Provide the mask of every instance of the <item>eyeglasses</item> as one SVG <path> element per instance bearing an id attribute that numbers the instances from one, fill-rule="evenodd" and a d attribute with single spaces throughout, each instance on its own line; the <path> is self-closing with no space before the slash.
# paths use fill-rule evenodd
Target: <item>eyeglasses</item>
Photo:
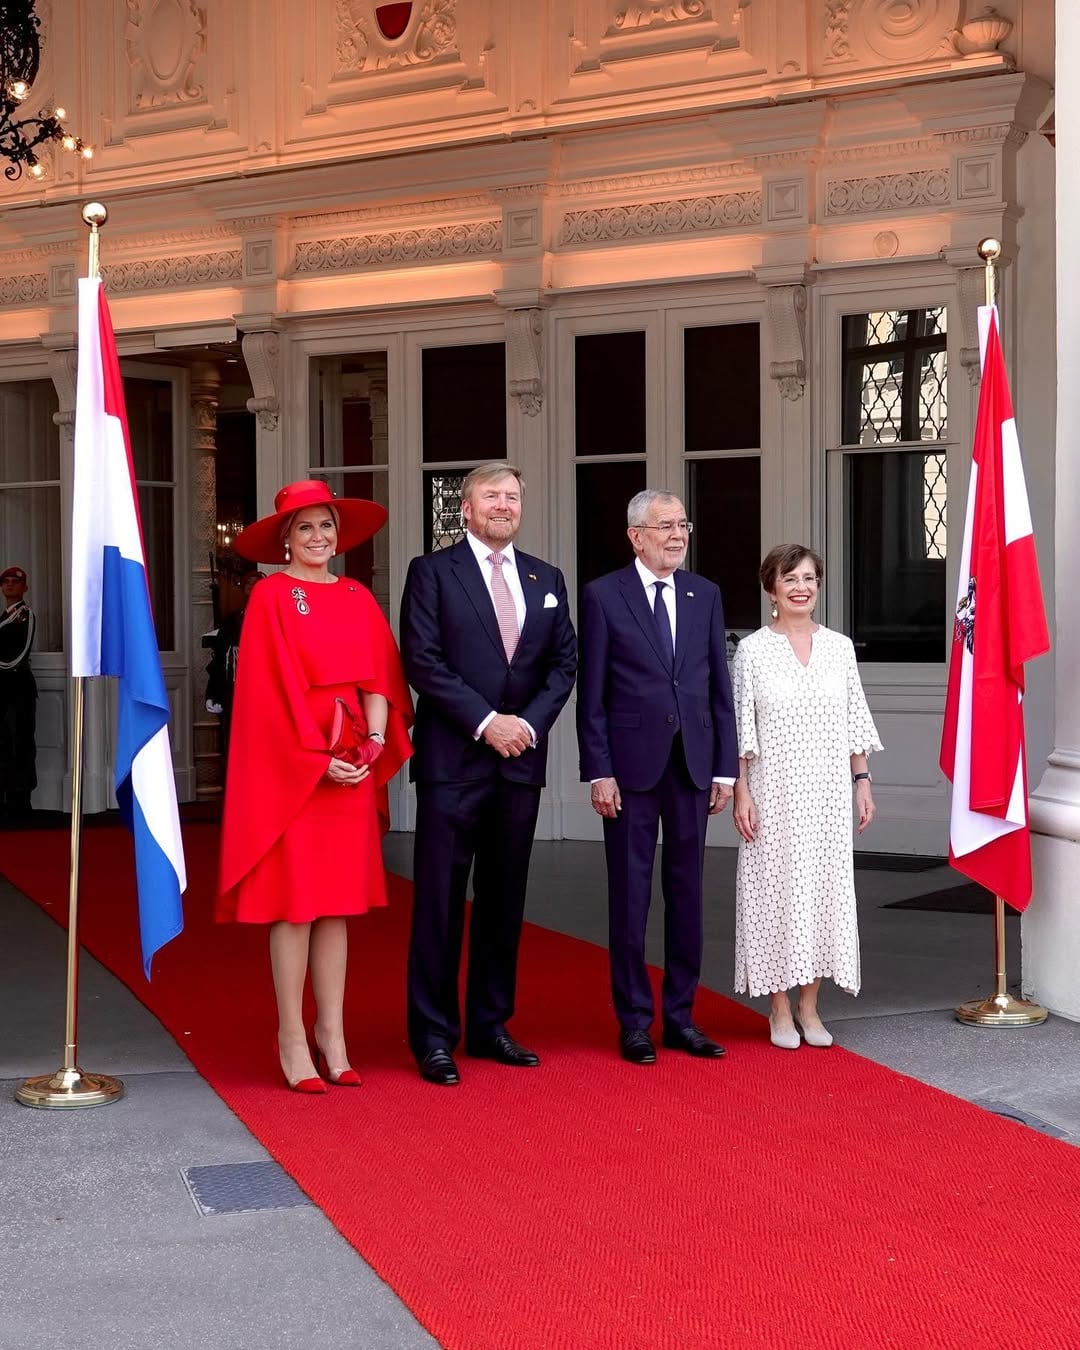
<path id="1" fill-rule="evenodd" d="M 692 534 L 694 529 L 693 522 L 683 519 L 676 521 L 662 521 L 654 525 L 650 524 L 641 524 L 633 527 L 640 529 L 653 529 L 669 536 L 677 532 L 685 532 L 688 536 Z"/>

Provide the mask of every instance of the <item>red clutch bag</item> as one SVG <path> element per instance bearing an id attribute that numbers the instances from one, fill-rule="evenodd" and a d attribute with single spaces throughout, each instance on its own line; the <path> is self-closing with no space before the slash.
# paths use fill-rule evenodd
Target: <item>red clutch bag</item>
<path id="1" fill-rule="evenodd" d="M 329 751 L 332 757 L 357 765 L 363 762 L 362 751 L 366 741 L 366 734 L 359 730 L 357 719 L 344 700 L 339 697 L 335 699 L 334 715 L 331 733 Z"/>
<path id="2" fill-rule="evenodd" d="M 341 697 L 335 699 L 334 717 L 332 726 L 329 751 L 332 757 L 345 761 L 355 766 L 371 765 L 379 758 L 383 749 L 382 743 L 369 737 L 366 732 L 361 730 L 358 719 Z"/>

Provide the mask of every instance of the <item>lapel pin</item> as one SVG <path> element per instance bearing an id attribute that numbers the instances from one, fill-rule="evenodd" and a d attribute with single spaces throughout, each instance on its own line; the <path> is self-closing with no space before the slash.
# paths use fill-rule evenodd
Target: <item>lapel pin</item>
<path id="1" fill-rule="evenodd" d="M 694 598 L 694 592 L 690 591 L 686 591 L 686 598 Z"/>
<path id="2" fill-rule="evenodd" d="M 532 581 L 538 580 L 536 574 L 530 573 L 526 575 L 528 575 L 528 579 Z"/>

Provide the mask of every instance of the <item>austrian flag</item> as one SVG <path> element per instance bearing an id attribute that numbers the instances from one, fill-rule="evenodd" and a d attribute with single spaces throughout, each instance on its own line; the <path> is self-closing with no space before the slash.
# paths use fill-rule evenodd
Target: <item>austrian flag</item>
<path id="1" fill-rule="evenodd" d="M 1021 455 L 998 330 L 996 309 L 982 308 L 979 315 L 983 365 L 960 568 L 940 762 L 942 770 L 953 785 L 950 834 L 950 864 L 1021 911 L 1028 905 L 1032 889 L 1023 716 L 1024 663 L 1050 650 Z"/>

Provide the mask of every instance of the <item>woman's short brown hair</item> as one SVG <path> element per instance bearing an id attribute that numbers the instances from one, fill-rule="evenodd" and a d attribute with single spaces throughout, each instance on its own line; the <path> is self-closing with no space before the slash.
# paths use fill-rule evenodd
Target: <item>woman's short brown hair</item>
<path id="1" fill-rule="evenodd" d="M 779 578 L 792 571 L 803 558 L 809 558 L 814 566 L 818 583 L 823 579 L 823 560 L 814 550 L 801 544 L 789 544 L 775 547 L 764 557 L 759 570 L 759 577 L 764 591 L 768 593 L 773 590 Z"/>

